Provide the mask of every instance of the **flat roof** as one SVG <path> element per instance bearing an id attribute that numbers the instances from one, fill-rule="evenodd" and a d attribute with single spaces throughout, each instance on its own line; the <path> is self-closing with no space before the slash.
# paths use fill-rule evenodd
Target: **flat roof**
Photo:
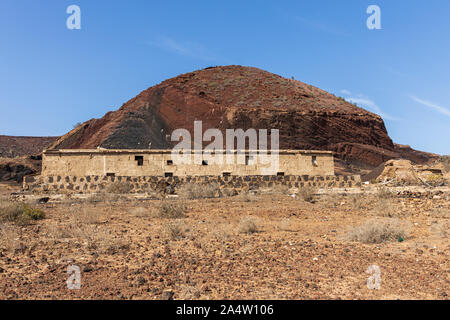
<path id="1" fill-rule="evenodd" d="M 101 148 L 97 149 L 70 149 L 48 150 L 44 150 L 42 154 L 49 155 L 60 155 L 64 154 L 66 155 L 89 154 L 171 154 L 173 150 L 169 149 L 104 149 Z M 315 150 L 278 150 L 278 154 L 328 154 L 332 155 L 334 153 L 331 151 Z M 266 150 L 232 150 L 231 149 L 231 153 L 258 153 Z M 206 150 L 191 150 L 191 154 L 198 153 L 202 153 Z M 215 153 L 220 153 L 224 154 L 228 151 L 224 150 L 215 150 Z M 272 150 L 267 150 L 268 154 L 272 152 Z"/>

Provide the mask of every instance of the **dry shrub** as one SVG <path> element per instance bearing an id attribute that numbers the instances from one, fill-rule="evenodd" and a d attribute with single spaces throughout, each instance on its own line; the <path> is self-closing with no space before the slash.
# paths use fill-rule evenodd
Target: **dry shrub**
<path id="1" fill-rule="evenodd" d="M 168 223 L 165 227 L 167 234 L 171 240 L 176 241 L 185 238 L 186 229 L 184 227 L 181 223 L 177 222 L 171 222 L 173 223 Z"/>
<path id="2" fill-rule="evenodd" d="M 232 225 L 229 224 L 224 222 L 225 223 L 217 223 L 213 231 L 212 230 L 212 235 L 214 239 L 224 242 L 229 241 L 233 235 L 234 231 Z"/>
<path id="3" fill-rule="evenodd" d="M 365 206 L 365 200 L 364 196 L 360 194 L 355 194 L 357 195 L 351 195 L 348 197 L 348 201 L 351 207 L 355 210 L 360 210 L 364 208 Z"/>
<path id="4" fill-rule="evenodd" d="M 388 217 L 394 217 L 399 215 L 397 208 L 394 203 L 393 199 L 391 198 L 390 198 L 382 200 L 380 198 L 374 205 L 372 209 L 373 213 L 377 216 Z"/>
<path id="5" fill-rule="evenodd" d="M 222 191 L 222 196 L 227 197 L 232 197 L 238 195 L 237 191 L 231 188 L 224 188 Z"/>
<path id="6" fill-rule="evenodd" d="M 168 219 L 178 219 L 183 218 L 185 217 L 185 213 L 187 209 L 185 204 L 183 202 L 167 201 L 162 201 L 158 209 L 158 217 Z"/>
<path id="7" fill-rule="evenodd" d="M 183 185 L 178 189 L 177 193 L 182 197 L 186 199 L 203 199 L 214 198 L 219 195 L 219 185 L 214 182 L 207 184 L 187 183 Z"/>
<path id="8" fill-rule="evenodd" d="M 127 251 L 130 247 L 128 243 L 120 236 L 114 234 L 112 230 L 97 225 L 78 223 L 73 219 L 68 221 L 68 223 L 64 225 L 51 225 L 47 227 L 48 232 L 51 238 L 58 241 L 69 240 L 87 248 L 102 253 L 114 254 L 123 251 Z"/>
<path id="9" fill-rule="evenodd" d="M 370 220 L 359 226 L 354 227 L 349 229 L 346 235 L 346 239 L 350 241 L 354 241 L 369 244 L 374 244 L 387 242 L 392 241 L 399 241 L 406 238 L 408 236 L 408 232 L 404 224 L 397 220 L 387 219 L 385 220 Z"/>
<path id="10" fill-rule="evenodd" d="M 10 222 L 19 225 L 23 226 L 31 224 L 34 221 L 41 220 L 45 218 L 45 213 L 38 209 L 34 208 L 27 204 L 19 203 L 13 203 L 8 201 L 0 203 L 0 222 Z"/>
<path id="11" fill-rule="evenodd" d="M 308 202 L 312 202 L 314 201 L 314 197 L 317 192 L 317 188 L 310 186 L 303 186 L 305 187 L 301 187 L 298 192 L 298 196 L 304 201 Z"/>
<path id="12" fill-rule="evenodd" d="M 342 201 L 342 197 L 338 194 L 333 194 L 335 193 L 331 194 L 326 194 L 321 196 L 320 201 L 321 199 L 321 204 L 323 207 L 327 207 L 336 208 L 338 204 L 340 204 Z"/>
<path id="13" fill-rule="evenodd" d="M 247 202 L 251 202 L 256 201 L 256 197 L 254 193 L 247 191 L 242 191 L 237 197 L 240 201 Z"/>
<path id="14" fill-rule="evenodd" d="M 376 193 L 375 192 L 376 197 L 380 200 L 392 199 L 394 198 L 394 194 L 386 187 L 378 187 Z"/>
<path id="15" fill-rule="evenodd" d="M 239 228 L 238 228 L 240 233 L 251 234 L 259 232 L 258 223 L 257 219 L 253 217 L 249 216 L 242 218 L 239 223 Z"/>
<path id="16" fill-rule="evenodd" d="M 130 183 L 121 181 L 117 181 L 107 186 L 106 190 L 108 193 L 117 194 L 126 194 L 131 192 L 133 188 L 133 185 Z"/>
<path id="17" fill-rule="evenodd" d="M 0 244 L 7 250 L 13 252 L 20 247 L 20 240 L 19 242 L 20 235 L 16 227 L 15 227 L 8 225 L 4 224 L 0 225 L 0 237 L 1 241 Z"/>

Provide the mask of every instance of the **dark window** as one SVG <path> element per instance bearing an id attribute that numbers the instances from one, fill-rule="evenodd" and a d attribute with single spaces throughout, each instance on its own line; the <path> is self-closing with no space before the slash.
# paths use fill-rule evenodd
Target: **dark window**
<path id="1" fill-rule="evenodd" d="M 207 160 L 203 160 L 202 163 L 203 166 L 207 166 L 208 165 L 208 161 Z"/>
<path id="2" fill-rule="evenodd" d="M 139 166 L 143 166 L 144 159 L 143 156 L 135 156 L 135 161 L 137 161 L 137 165 Z"/>
<path id="3" fill-rule="evenodd" d="M 278 171 L 277 176 L 285 176 L 285 173 L 283 172 L 279 172 Z"/>
<path id="4" fill-rule="evenodd" d="M 231 175 L 231 173 L 229 172 L 223 172 L 223 177 L 230 177 Z"/>
<path id="5" fill-rule="evenodd" d="M 173 177 L 173 173 L 166 172 L 165 175 L 166 179 L 168 177 Z"/>
<path id="6" fill-rule="evenodd" d="M 314 166 L 318 166 L 317 160 L 317 156 L 312 156 L 312 165 Z"/>
<path id="7" fill-rule="evenodd" d="M 173 161 L 171 160 L 167 160 L 167 165 L 169 166 L 173 165 Z"/>
<path id="8" fill-rule="evenodd" d="M 115 173 L 107 173 L 107 175 L 106 173 L 107 177 L 115 177 Z"/>

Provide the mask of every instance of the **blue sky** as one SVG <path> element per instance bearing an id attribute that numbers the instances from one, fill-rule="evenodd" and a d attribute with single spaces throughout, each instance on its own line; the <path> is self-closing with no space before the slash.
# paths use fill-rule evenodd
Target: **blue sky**
<path id="1" fill-rule="evenodd" d="M 341 96 L 383 116 L 389 133 L 395 142 L 409 145 L 420 150 L 450 155 L 450 1 L 364 0 L 228 1 L 78 0 L 1 0 L 0 6 L 0 134 L 15 135 L 61 135 L 71 129 L 75 123 L 102 116 L 108 111 L 116 109 L 143 90 L 173 76 L 209 66 L 235 64 L 258 67 L 283 76 L 295 78 Z M 381 9 L 382 30 L 370 30 L 366 27 L 367 7 L 376 3 Z M 67 30 L 67 7 L 74 4 L 81 7 L 81 30 Z"/>

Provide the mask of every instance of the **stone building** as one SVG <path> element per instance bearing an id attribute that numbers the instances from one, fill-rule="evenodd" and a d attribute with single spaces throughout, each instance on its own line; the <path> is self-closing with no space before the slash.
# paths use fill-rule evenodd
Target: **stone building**
<path id="1" fill-rule="evenodd" d="M 258 175 L 297 176 L 303 175 L 314 176 L 334 176 L 334 164 L 332 152 L 322 151 L 280 150 L 276 158 L 268 152 L 268 161 L 262 162 L 259 156 L 249 151 L 232 151 L 230 157 L 231 161 L 227 162 L 225 154 L 222 164 L 218 164 L 200 152 L 191 151 L 188 155 L 189 163 L 179 163 L 173 160 L 171 150 L 122 150 L 97 149 L 93 150 L 48 150 L 43 152 L 42 176 L 123 176 L 132 177 L 155 176 L 165 177 L 206 176 L 254 176 Z M 277 161 L 278 165 L 274 172 L 267 170 L 273 168 L 273 161 Z"/>

